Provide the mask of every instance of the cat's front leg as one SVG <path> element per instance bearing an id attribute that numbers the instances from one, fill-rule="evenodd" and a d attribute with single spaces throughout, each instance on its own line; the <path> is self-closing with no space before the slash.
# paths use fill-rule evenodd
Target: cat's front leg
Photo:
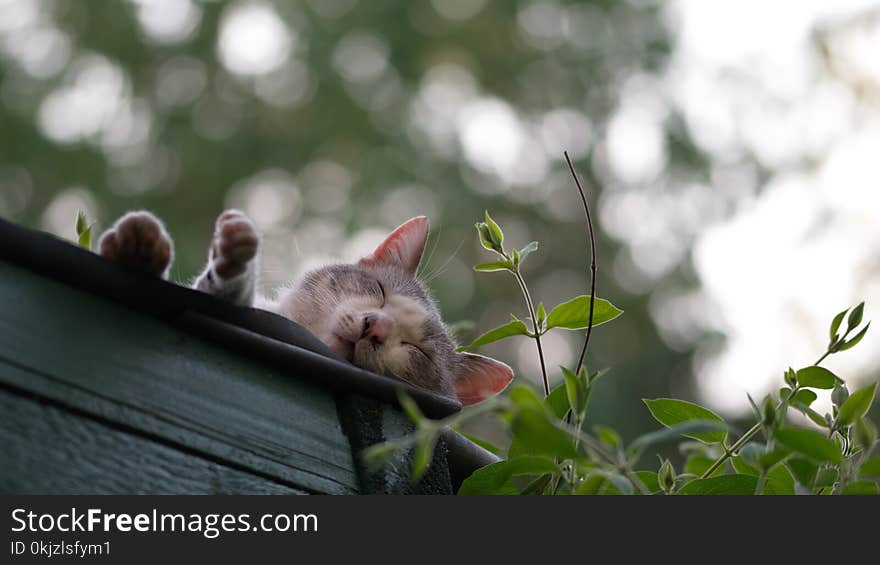
<path id="1" fill-rule="evenodd" d="M 98 243 L 99 255 L 119 263 L 131 269 L 152 274 L 167 279 L 173 255 L 173 243 L 159 219 L 147 211 L 128 212 L 109 229 L 102 234 Z"/>
<path id="2" fill-rule="evenodd" d="M 255 225 L 244 213 L 236 210 L 227 210 L 218 217 L 209 255 L 209 261 L 205 269 L 193 284 L 194 288 L 219 297 L 236 304 L 249 306 L 253 305 L 257 282 L 257 264 L 256 257 L 260 241 Z"/>

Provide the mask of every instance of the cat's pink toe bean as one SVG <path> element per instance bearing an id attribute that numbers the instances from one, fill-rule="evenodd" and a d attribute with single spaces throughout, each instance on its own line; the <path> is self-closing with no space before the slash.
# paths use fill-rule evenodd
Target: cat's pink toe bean
<path id="1" fill-rule="evenodd" d="M 249 218 L 239 211 L 229 209 L 218 218 L 214 242 L 212 246 L 212 255 L 214 262 L 214 270 L 221 278 L 231 278 L 239 275 L 246 270 L 248 262 L 255 258 L 259 244 L 259 238 L 254 225 Z"/>
<path id="2" fill-rule="evenodd" d="M 250 221 L 247 216 L 242 212 L 238 210 L 234 209 L 229 209 L 220 214 L 217 220 L 218 226 L 228 220 L 235 219 L 243 219 L 250 223 Z"/>
<path id="3" fill-rule="evenodd" d="M 217 231 L 221 237 L 229 237 L 240 233 L 250 234 L 255 237 L 256 236 L 254 224 L 246 218 L 233 218 L 225 221 L 219 224 Z"/>
<path id="4" fill-rule="evenodd" d="M 130 268 L 158 275 L 165 273 L 171 261 L 172 253 L 171 242 L 164 229 L 155 217 L 145 212 L 136 212 L 128 214 L 118 221 L 114 227 L 103 234 L 99 243 L 99 253 L 105 257 L 123 264 Z"/>
<path id="5" fill-rule="evenodd" d="M 99 242 L 99 254 L 104 257 L 111 260 L 115 260 L 119 252 L 119 247 L 115 230 L 110 230 L 103 234 Z"/>

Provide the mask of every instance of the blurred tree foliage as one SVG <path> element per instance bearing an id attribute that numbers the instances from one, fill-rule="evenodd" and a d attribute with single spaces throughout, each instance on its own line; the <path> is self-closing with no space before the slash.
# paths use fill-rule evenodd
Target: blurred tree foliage
<path id="1" fill-rule="evenodd" d="M 178 246 L 174 277 L 182 281 L 195 274 L 205 256 L 213 220 L 224 207 L 237 203 L 234 187 L 264 170 L 284 175 L 300 194 L 275 220 L 276 252 L 295 260 L 322 242 L 296 236 L 298 227 L 316 218 L 349 234 L 367 227 L 391 228 L 398 215 L 431 212 L 437 248 L 426 270 L 437 270 L 458 253 L 430 283 L 450 322 L 469 319 L 483 330 L 505 320 L 507 310 L 522 315 L 516 288 L 486 275 L 474 277 L 468 266 L 482 260 L 472 227 L 486 208 L 503 221 L 514 244 L 539 239 L 542 249 L 530 259 L 536 291 L 547 305 L 587 290 L 587 257 L 577 196 L 562 161 L 562 149 L 572 150 L 595 203 L 604 186 L 595 169 L 599 143 L 625 80 L 662 69 L 670 43 L 654 2 L 602 0 L 574 2 L 326 0 L 270 3 L 66 1 L 9 0 L 4 7 L 0 71 L 0 214 L 23 224 L 57 230 L 49 210 L 60 195 L 72 192 L 103 228 L 128 209 L 148 208 L 164 218 Z M 610 269 L 620 247 L 606 234 L 600 233 L 598 293 L 627 311 L 619 321 L 596 332 L 589 361 L 591 368 L 612 367 L 614 372 L 601 382 L 591 417 L 631 437 L 654 426 L 639 399 L 670 395 L 691 398 L 690 351 L 674 351 L 660 339 L 648 310 L 648 292 L 628 292 Z M 673 114 L 665 123 L 670 166 L 700 175 L 704 163 Z M 482 101 L 502 127 L 463 134 L 466 123 L 444 123 L 455 107 Z M 223 21 L 250 8 L 279 17 L 285 29 L 261 28 L 265 21 L 253 17 L 238 37 L 222 36 Z M 427 91 L 432 70 L 457 68 L 460 89 Z M 321 205 L 322 183 L 331 178 L 347 189 L 327 191 L 327 199 L 345 198 L 344 206 Z M 284 57 L 264 72 L 250 73 L 244 65 L 272 57 L 272 48 Z M 696 284 L 686 261 L 668 275 L 682 285 Z M 523 126 L 520 152 L 510 160 L 510 124 Z M 389 211 L 389 193 L 411 185 L 421 189 L 402 193 L 400 211 Z M 501 347 L 485 351 L 517 365 L 517 351 Z M 336 175 L 314 174 L 316 162 L 337 164 Z M 420 108 L 444 103 L 454 108 L 426 114 Z M 547 123 L 546 115 L 559 108 L 573 111 Z M 78 88 L 83 99 L 51 96 Z M 113 96 L 118 111 L 101 114 Z M 233 52 L 224 56 L 223 40 Z M 580 337 L 572 334 L 572 352 Z"/>

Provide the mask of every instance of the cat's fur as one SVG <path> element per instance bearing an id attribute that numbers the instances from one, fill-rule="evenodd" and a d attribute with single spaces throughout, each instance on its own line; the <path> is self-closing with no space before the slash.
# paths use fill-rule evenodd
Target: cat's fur
<path id="1" fill-rule="evenodd" d="M 253 222 L 242 212 L 228 209 L 218 217 L 206 267 L 193 283 L 193 287 L 236 304 L 261 307 L 291 319 L 308 329 L 340 355 L 356 365 L 449 396 L 456 396 L 465 404 L 478 402 L 502 390 L 512 379 L 512 371 L 507 365 L 484 356 L 455 352 L 455 344 L 442 322 L 438 308 L 415 275 L 427 240 L 429 221 L 424 217 L 413 218 L 394 230 L 373 253 L 353 264 L 336 264 L 313 270 L 296 281 L 274 302 L 257 296 L 259 236 Z M 127 213 L 100 237 L 99 254 L 131 268 L 166 278 L 173 258 L 173 243 L 161 222 L 148 211 Z"/>

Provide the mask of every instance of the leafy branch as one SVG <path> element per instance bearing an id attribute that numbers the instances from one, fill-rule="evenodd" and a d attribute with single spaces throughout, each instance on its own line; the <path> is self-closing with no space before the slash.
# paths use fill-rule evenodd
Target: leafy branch
<path id="1" fill-rule="evenodd" d="M 864 301 L 852 309 L 848 322 L 847 330 L 842 337 L 837 333 L 845 315 L 850 310 L 845 310 L 836 315 L 831 324 L 830 331 L 831 340 L 826 350 L 813 365 L 795 372 L 791 368 L 786 372 L 785 381 L 792 389 L 784 389 L 784 396 L 773 409 L 772 419 L 776 419 L 785 408 L 791 404 L 813 420 L 819 426 L 828 427 L 831 433 L 838 431 L 839 421 L 823 418 L 808 407 L 816 397 L 812 392 L 812 401 L 804 402 L 804 395 L 798 396 L 798 392 L 807 391 L 811 388 L 846 390 L 842 380 L 826 369 L 819 367 L 820 363 L 830 355 L 854 347 L 867 333 L 870 322 L 853 338 L 847 342 L 848 335 L 856 329 L 863 319 Z M 762 430 L 765 422 L 759 421 L 754 425 L 735 443 L 729 448 L 725 448 L 723 454 L 706 469 L 701 478 L 707 478 Z M 872 384 L 871 399 L 874 390 Z"/>
<path id="2" fill-rule="evenodd" d="M 417 480 L 429 465 L 440 433 L 447 427 L 456 428 L 478 415 L 492 414 L 506 426 L 511 438 L 505 459 L 475 471 L 462 485 L 459 494 L 796 494 L 880 494 L 880 455 L 871 455 L 877 446 L 877 430 L 866 416 L 876 393 L 876 382 L 850 394 L 844 380 L 820 364 L 830 355 L 854 348 L 866 334 L 871 323 L 863 324 L 864 302 L 837 314 L 830 325 L 828 347 L 813 365 L 785 371 L 778 395 L 767 395 L 759 405 L 749 397 L 757 422 L 730 445 L 731 428 L 719 414 L 691 402 L 669 398 L 645 399 L 645 406 L 663 427 L 625 443 L 615 431 L 603 426 L 584 429 L 595 382 L 607 371 L 588 371 L 584 363 L 593 329 L 616 318 L 623 313 L 610 302 L 596 296 L 596 246 L 589 204 L 568 153 L 564 155 L 584 207 L 591 252 L 589 293 L 558 304 L 548 312 L 542 302 L 535 303 L 521 270 L 526 258 L 538 249 L 537 241 L 520 248 L 505 249 L 503 229 L 487 213 L 476 227 L 482 245 L 497 256 L 497 260 L 474 267 L 481 272 L 507 271 L 513 275 L 522 294 L 530 324 L 511 313 L 509 322 L 486 332 L 459 350 L 469 350 L 510 337 L 525 336 L 535 340 L 542 372 L 543 398 L 527 385 L 516 383 L 504 396 L 493 398 L 439 422 L 426 419 L 410 399 L 400 401 L 416 428 L 414 434 L 368 448 L 366 458 L 376 466 L 403 450 L 412 450 L 412 479 Z M 584 343 L 574 370 L 561 365 L 562 383 L 551 390 L 541 337 L 554 329 L 585 330 Z M 686 461 L 678 472 L 669 459 L 661 459 L 656 469 L 636 469 L 646 449 L 677 440 Z M 831 390 L 832 413 L 820 414 L 811 406 L 817 398 L 816 390 Z M 788 425 L 788 409 L 800 411 L 820 429 L 806 429 Z M 495 453 L 504 452 L 483 439 L 478 442 Z"/>

